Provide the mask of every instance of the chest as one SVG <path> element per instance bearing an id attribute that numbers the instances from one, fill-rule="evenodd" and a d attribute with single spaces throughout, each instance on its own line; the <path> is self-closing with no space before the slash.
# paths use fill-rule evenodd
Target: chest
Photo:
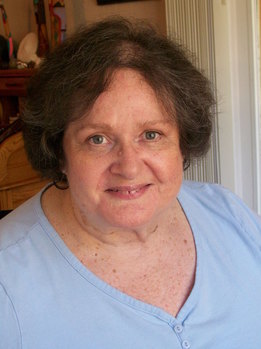
<path id="1" fill-rule="evenodd" d="M 134 260 L 125 261 L 120 263 L 114 263 L 108 262 L 103 266 L 99 263 L 88 263 L 87 267 L 93 271 L 98 276 L 113 287 L 134 298 L 141 301 L 158 307 L 175 316 L 187 299 L 193 287 L 196 261 L 196 255 L 193 241 L 191 240 L 182 246 L 178 249 L 174 249 L 170 246 L 161 251 L 159 250 L 155 258 L 143 256 Z"/>

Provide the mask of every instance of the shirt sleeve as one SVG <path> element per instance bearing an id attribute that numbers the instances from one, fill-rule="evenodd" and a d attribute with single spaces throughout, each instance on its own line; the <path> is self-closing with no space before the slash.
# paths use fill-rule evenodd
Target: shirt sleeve
<path id="1" fill-rule="evenodd" d="M 0 283 L 0 349 L 22 349 L 21 340 L 21 336 L 20 329 L 17 317 L 12 303 L 3 286 Z"/>

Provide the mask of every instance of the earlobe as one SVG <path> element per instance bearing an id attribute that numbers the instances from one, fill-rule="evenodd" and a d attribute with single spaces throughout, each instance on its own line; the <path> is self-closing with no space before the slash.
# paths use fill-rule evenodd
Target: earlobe
<path id="1" fill-rule="evenodd" d="M 66 162 L 65 159 L 60 159 L 59 162 L 59 168 L 62 174 L 66 176 L 67 176 Z"/>
<path id="2" fill-rule="evenodd" d="M 67 178 L 68 177 L 64 174 L 62 174 L 61 179 L 57 180 L 54 180 L 53 183 L 56 188 L 61 190 L 65 190 L 69 188 L 69 184 Z"/>

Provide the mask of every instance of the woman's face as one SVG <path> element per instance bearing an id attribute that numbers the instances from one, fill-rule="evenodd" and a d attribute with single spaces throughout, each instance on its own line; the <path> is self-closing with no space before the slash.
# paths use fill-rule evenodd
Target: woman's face
<path id="1" fill-rule="evenodd" d="M 167 119 L 166 113 L 159 103 L 153 90 L 137 72 L 129 69 L 117 70 L 108 89 L 99 96 L 90 112 L 83 118 L 69 125 L 64 134 L 65 170 L 68 180 L 71 199 L 76 216 L 83 222 L 100 229 L 109 227 L 130 228 L 140 227 L 158 221 L 163 213 L 167 211 L 174 203 L 182 182 L 183 160 L 179 145 L 179 134 L 176 126 Z"/>

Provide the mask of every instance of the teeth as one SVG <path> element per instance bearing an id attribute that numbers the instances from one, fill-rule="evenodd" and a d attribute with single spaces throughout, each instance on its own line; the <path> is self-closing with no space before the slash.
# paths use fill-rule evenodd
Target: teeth
<path id="1" fill-rule="evenodd" d="M 139 191 L 137 190 L 133 189 L 135 190 L 129 190 L 121 191 L 123 193 L 133 194 Z M 112 189 L 109 191 L 118 192 L 121 190 L 116 189 Z"/>
<path id="2" fill-rule="evenodd" d="M 131 194 L 133 194 L 137 192 L 136 190 L 130 190 L 132 191 L 127 190 L 126 191 L 122 191 L 122 193 Z"/>

